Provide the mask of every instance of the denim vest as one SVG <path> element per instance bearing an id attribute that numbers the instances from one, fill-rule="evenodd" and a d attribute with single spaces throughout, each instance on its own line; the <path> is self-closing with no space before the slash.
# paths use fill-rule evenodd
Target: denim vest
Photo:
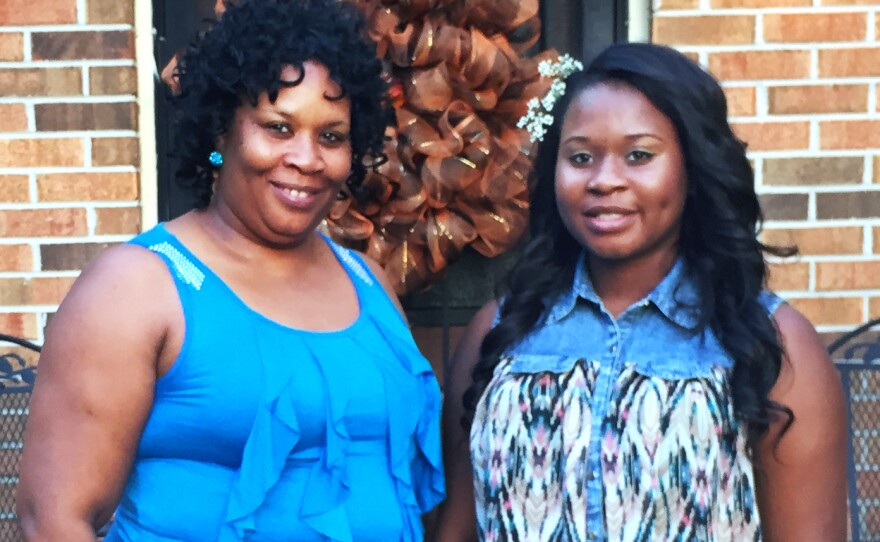
<path id="1" fill-rule="evenodd" d="M 478 522 L 483 540 L 502 539 L 555 540 L 759 540 L 761 535 L 754 498 L 754 483 L 750 460 L 745 450 L 745 432 L 735 418 L 728 380 L 733 361 L 711 329 L 699 327 L 698 291 L 680 259 L 651 293 L 613 319 L 594 290 L 582 256 L 571 290 L 559 297 L 546 313 L 541 324 L 506 352 L 478 406 L 471 437 Z M 776 296 L 763 291 L 758 299 L 771 315 L 782 301 Z"/>

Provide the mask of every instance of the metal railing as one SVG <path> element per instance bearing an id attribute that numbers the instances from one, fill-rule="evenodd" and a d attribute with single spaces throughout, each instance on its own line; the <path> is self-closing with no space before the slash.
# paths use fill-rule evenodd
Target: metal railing
<path id="1" fill-rule="evenodd" d="M 849 539 L 853 542 L 880 542 L 880 337 L 875 329 L 880 329 L 880 319 L 875 319 L 841 336 L 829 345 L 828 350 L 839 369 L 846 399 L 848 424 L 848 481 Z"/>
<path id="2" fill-rule="evenodd" d="M 0 354 L 0 542 L 18 542 L 21 538 L 15 511 L 15 502 L 24 431 L 27 419 L 29 402 L 36 376 L 36 367 L 19 354 L 14 352 Z M 0 342 L 10 343 L 40 353 L 41 347 L 26 340 L 0 333 Z"/>

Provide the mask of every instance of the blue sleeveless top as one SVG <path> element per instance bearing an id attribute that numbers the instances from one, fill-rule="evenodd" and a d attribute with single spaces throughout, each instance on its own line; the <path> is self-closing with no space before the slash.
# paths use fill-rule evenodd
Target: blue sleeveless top
<path id="1" fill-rule="evenodd" d="M 177 362 L 156 382 L 154 402 L 107 542 L 229 541 L 422 541 L 421 515 L 443 500 L 444 489 L 439 440 L 440 393 L 429 363 L 418 351 L 407 326 L 373 274 L 357 254 L 326 240 L 355 285 L 360 307 L 356 322 L 339 331 L 315 332 L 286 327 L 252 310 L 217 276 L 161 225 L 129 241 L 151 250 L 166 262 L 175 280 L 185 319 L 185 336 Z"/>

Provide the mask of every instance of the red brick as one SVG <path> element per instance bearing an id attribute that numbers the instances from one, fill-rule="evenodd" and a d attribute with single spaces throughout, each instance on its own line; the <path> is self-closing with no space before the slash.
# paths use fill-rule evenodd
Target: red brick
<path id="1" fill-rule="evenodd" d="M 755 17 L 751 15 L 738 15 L 720 16 L 704 15 L 691 17 L 654 17 L 653 26 L 652 40 L 657 43 L 681 45 L 717 45 L 746 44 L 755 43 Z"/>
<path id="2" fill-rule="evenodd" d="M 851 121 L 824 121 L 820 123 L 820 144 L 823 149 L 851 149 L 880 148 L 880 120 L 853 120 Z"/>
<path id="3" fill-rule="evenodd" d="M 3 90 L 3 94 L 7 96 L 77 96 L 82 94 L 82 79 L 81 70 L 77 68 L 12 68 L 10 69 L 0 69 L 0 86 Z"/>
<path id="4" fill-rule="evenodd" d="M 138 178 L 136 172 L 128 173 L 73 173 L 40 175 L 37 177 L 38 195 L 39 201 L 75 201 L 136 200 L 138 196 Z"/>
<path id="5" fill-rule="evenodd" d="M 859 227 L 816 227 L 814 228 L 780 229 L 768 229 L 763 232 L 763 237 L 766 243 L 773 245 L 781 245 L 785 246 L 796 245 L 801 255 L 861 254 L 863 249 L 863 229 Z"/>
<path id="6" fill-rule="evenodd" d="M 868 108 L 868 85 L 810 85 L 804 86 L 769 87 L 768 91 L 769 113 L 774 114 L 848 113 L 867 112 Z"/>
<path id="7" fill-rule="evenodd" d="M 0 35 L 0 61 L 21 61 L 24 57 L 24 45 L 23 34 L 18 32 L 2 32 Z"/>
<path id="8" fill-rule="evenodd" d="M 112 245 L 111 243 L 71 243 L 43 244 L 40 248 L 40 259 L 42 271 L 63 271 L 68 270 L 77 271 L 85 268 L 99 255 Z"/>
<path id="9" fill-rule="evenodd" d="M 819 50 L 819 77 L 863 77 L 880 76 L 880 63 L 878 59 L 880 55 L 880 48 L 847 48 Z"/>
<path id="10" fill-rule="evenodd" d="M 809 122 L 768 122 L 766 123 L 738 123 L 732 124 L 732 128 L 738 137 L 746 142 L 750 151 L 769 150 L 785 150 L 806 149 L 809 145 Z"/>
<path id="11" fill-rule="evenodd" d="M 125 208 L 98 208 L 95 210 L 97 219 L 96 222 L 96 235 L 122 235 L 135 234 L 140 231 L 140 209 L 136 207 L 127 207 Z"/>
<path id="12" fill-rule="evenodd" d="M 35 123 L 38 131 L 78 131 L 101 130 L 136 130 L 137 115 L 135 102 L 114 102 L 112 103 L 68 103 L 36 104 L 35 109 Z"/>
<path id="13" fill-rule="evenodd" d="M 133 33 L 129 31 L 105 31 L 87 32 L 35 32 L 32 36 L 32 55 L 35 60 L 70 60 L 93 59 L 132 59 L 134 55 Z"/>
<path id="14" fill-rule="evenodd" d="M 0 167 L 8 168 L 23 167 L 72 167 L 84 165 L 84 150 L 83 141 L 79 139 L 59 138 L 57 139 L 36 139 L 0 140 Z"/>
<path id="15" fill-rule="evenodd" d="M 864 175 L 864 159 L 860 157 L 821 156 L 821 157 L 775 158 L 765 159 L 763 163 L 763 181 L 766 186 L 804 186 L 819 185 L 862 184 Z"/>
<path id="16" fill-rule="evenodd" d="M 790 194 L 781 193 L 777 194 L 759 194 L 760 204 L 766 220 L 807 220 L 809 203 L 807 194 Z"/>
<path id="17" fill-rule="evenodd" d="M 22 203 L 30 201 L 30 189 L 28 176 L 22 175 L 0 175 L 0 202 L 9 203 Z"/>
<path id="18" fill-rule="evenodd" d="M 90 95 L 107 95 L 136 94 L 137 88 L 137 77 L 136 68 L 129 66 L 124 66 L 120 67 L 95 67 L 91 68 L 89 73 L 90 91 Z"/>
<path id="19" fill-rule="evenodd" d="M 122 138 L 97 138 L 92 140 L 92 164 L 96 166 L 125 165 L 139 166 L 139 139 L 132 137 L 124 137 Z"/>
<path id="20" fill-rule="evenodd" d="M 68 277 L 39 277 L 35 278 L 24 278 L 0 279 L 0 305 L 12 306 L 19 305 L 58 305 L 69 290 L 75 279 Z"/>
<path id="21" fill-rule="evenodd" d="M 104 0 L 89 0 L 87 4 L 87 22 L 93 24 L 134 24 L 134 1 Z"/>
<path id="22" fill-rule="evenodd" d="M 867 23 L 867 13 L 805 13 L 777 14 L 769 13 L 764 15 L 764 36 L 766 42 L 824 42 L 847 41 L 860 41 L 866 39 Z"/>
<path id="23" fill-rule="evenodd" d="M 880 226 L 874 227 L 873 232 L 873 254 L 880 254 Z"/>
<path id="24" fill-rule="evenodd" d="M 696 9 L 699 5 L 699 0 L 659 0 L 659 6 L 657 6 L 657 11 L 667 10 Z"/>
<path id="25" fill-rule="evenodd" d="M 845 298 L 804 298 L 786 299 L 790 304 L 799 311 L 811 322 L 816 326 L 825 325 L 853 325 L 861 323 L 863 319 L 862 308 L 863 302 L 861 297 L 847 297 Z"/>
<path id="26" fill-rule="evenodd" d="M 880 261 L 851 261 L 847 262 L 820 262 L 816 264 L 817 281 L 816 286 L 818 290 L 851 290 L 874 289 L 880 288 Z"/>
<path id="27" fill-rule="evenodd" d="M 38 237 L 49 236 L 53 237 L 72 236 L 83 236 L 88 233 L 86 211 L 80 208 L 60 209 L 35 209 L 13 210 L 0 210 L 0 237 Z"/>
<path id="28" fill-rule="evenodd" d="M 28 287 L 31 298 L 34 305 L 59 305 L 73 285 L 76 279 L 72 277 L 39 277 L 28 280 Z"/>
<path id="29" fill-rule="evenodd" d="M 880 318 L 880 297 L 870 298 L 869 310 L 869 314 L 868 318 L 873 319 Z"/>
<path id="30" fill-rule="evenodd" d="M 877 5 L 877 0 L 820 0 L 820 4 L 824 6 L 832 6 L 855 5 Z"/>
<path id="31" fill-rule="evenodd" d="M 809 290 L 809 263 L 795 262 L 793 263 L 773 263 L 769 265 L 769 286 L 771 290 L 776 291 Z"/>
<path id="32" fill-rule="evenodd" d="M 711 0 L 711 7 L 716 8 L 745 8 L 768 7 L 781 7 L 804 6 L 808 6 L 812 5 L 812 0 Z"/>
<path id="33" fill-rule="evenodd" d="M 29 245 L 21 244 L 14 244 L 10 245 L 4 244 L 0 244 L 0 271 L 7 272 L 28 272 L 34 270 L 33 252 Z"/>
<path id="34" fill-rule="evenodd" d="M 806 51 L 753 51 L 745 52 L 741 51 L 710 54 L 708 64 L 710 72 L 717 78 L 721 80 L 746 80 L 807 78 L 810 74 L 810 53 Z"/>
<path id="35" fill-rule="evenodd" d="M 36 2 L 32 0 L 3 0 L 0 4 L 0 26 L 18 26 L 48 24 L 62 24 L 75 23 L 77 18 L 76 9 L 76 0 L 40 0 Z"/>
<path id="36" fill-rule="evenodd" d="M 3 333 L 26 339 L 33 339 L 37 338 L 38 332 L 37 315 L 33 313 L 0 313 L 0 329 Z"/>
<path id="37" fill-rule="evenodd" d="M 24 104 L 16 104 L 0 104 L 0 132 L 17 132 L 26 131 L 28 127 L 27 122 L 26 109 Z"/>
<path id="38" fill-rule="evenodd" d="M 725 87 L 724 89 L 728 105 L 728 116 L 754 116 L 756 113 L 756 91 L 755 87 Z"/>
<path id="39" fill-rule="evenodd" d="M 860 218 L 873 219 L 877 217 L 877 209 L 880 209 L 880 191 L 866 191 L 862 192 L 822 192 L 815 195 L 816 217 L 821 220 L 828 219 Z"/>

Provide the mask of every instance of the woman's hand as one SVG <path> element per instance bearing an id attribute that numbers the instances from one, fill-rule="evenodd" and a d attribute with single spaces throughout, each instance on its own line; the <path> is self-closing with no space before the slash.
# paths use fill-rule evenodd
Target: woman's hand
<path id="1" fill-rule="evenodd" d="M 770 399 L 791 409 L 794 415 L 793 425 L 779 438 L 785 420 L 775 422 L 757 447 L 755 464 L 758 502 L 765 542 L 844 542 L 846 538 L 846 463 L 847 435 L 844 396 L 838 373 L 813 327 L 803 316 L 790 306 L 783 304 L 774 315 L 785 352 L 779 377 L 770 394 Z"/>
<path id="2" fill-rule="evenodd" d="M 160 259 L 142 248 L 124 245 L 106 251 L 81 275 L 50 323 L 38 368 L 37 382 L 30 405 L 16 506 L 26 540 L 75 542 L 95 539 L 95 530 L 111 518 L 134 458 L 141 433 L 151 407 L 157 374 L 177 356 L 184 330 L 183 315 L 172 278 Z"/>

